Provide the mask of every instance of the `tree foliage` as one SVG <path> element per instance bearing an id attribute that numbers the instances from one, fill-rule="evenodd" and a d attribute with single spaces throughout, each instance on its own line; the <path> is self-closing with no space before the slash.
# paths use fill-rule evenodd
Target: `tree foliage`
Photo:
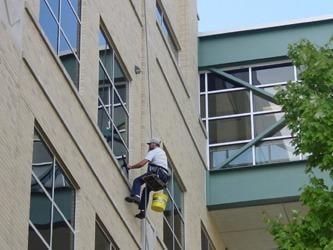
<path id="1" fill-rule="evenodd" d="M 318 249 L 333 250 L 333 185 L 328 186 L 324 184 L 324 180 L 314 176 L 313 172 L 316 168 L 329 174 L 331 180 L 333 181 L 333 36 L 325 46 L 319 47 L 306 40 L 303 40 L 296 44 L 289 46 L 289 57 L 300 71 L 298 83 L 289 83 L 286 88 L 279 91 L 276 96 L 283 109 L 288 126 L 293 136 L 292 143 L 295 147 L 297 154 L 303 154 L 308 156 L 306 171 L 311 177 L 310 184 L 302 188 L 302 192 L 299 200 L 308 208 L 308 212 L 304 215 L 299 214 L 297 211 L 293 211 L 293 215 L 291 221 L 287 224 L 283 224 L 280 219 L 266 219 L 269 230 L 273 236 L 279 248 L 283 250 L 288 249 L 298 250 L 309 249 Z"/>

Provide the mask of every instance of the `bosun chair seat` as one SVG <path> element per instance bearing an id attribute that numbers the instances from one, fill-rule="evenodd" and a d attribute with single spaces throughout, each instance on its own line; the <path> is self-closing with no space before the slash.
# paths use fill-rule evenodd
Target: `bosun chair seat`
<path id="1" fill-rule="evenodd" d="M 144 177 L 143 176 L 143 180 L 149 187 L 152 191 L 158 191 L 164 189 L 166 187 L 166 183 L 161 180 L 158 176 L 157 174 L 153 173 L 148 175 Z"/>

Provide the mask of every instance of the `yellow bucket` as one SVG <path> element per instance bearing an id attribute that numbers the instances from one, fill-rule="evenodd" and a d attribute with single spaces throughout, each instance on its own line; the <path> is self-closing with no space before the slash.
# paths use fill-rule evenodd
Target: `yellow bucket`
<path id="1" fill-rule="evenodd" d="M 168 200 L 168 196 L 162 193 L 154 193 L 152 202 L 151 209 L 157 212 L 163 212 L 165 210 Z"/>

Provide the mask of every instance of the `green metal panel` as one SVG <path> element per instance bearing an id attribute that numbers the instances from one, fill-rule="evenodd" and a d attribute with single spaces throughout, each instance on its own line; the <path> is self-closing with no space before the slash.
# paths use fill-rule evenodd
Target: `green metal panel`
<path id="1" fill-rule="evenodd" d="M 333 34 L 333 20 L 326 20 L 324 21 L 269 28 L 264 29 L 231 33 L 209 36 L 199 37 L 199 69 L 204 69 L 219 65 L 232 65 L 240 62 L 247 63 L 276 58 L 286 58 L 288 45 L 296 42 L 303 38 L 306 38 L 319 45 L 326 43 Z"/>
<path id="2" fill-rule="evenodd" d="M 306 184 L 309 180 L 307 175 L 305 173 L 305 162 L 303 161 L 278 164 L 274 164 L 229 170 L 207 171 L 207 205 L 209 209 L 215 209 L 227 207 L 232 207 L 270 203 L 274 203 L 274 201 L 285 201 L 298 197 L 300 193 L 299 188 Z M 328 175 L 319 173 L 318 176 L 323 176 L 327 181 L 329 180 Z"/>

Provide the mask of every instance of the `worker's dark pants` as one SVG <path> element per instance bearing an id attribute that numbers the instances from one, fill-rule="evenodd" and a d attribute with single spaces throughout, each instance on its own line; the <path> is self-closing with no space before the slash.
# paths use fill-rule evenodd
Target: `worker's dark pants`
<path id="1" fill-rule="evenodd" d="M 134 180 L 131 192 L 131 196 L 135 196 L 140 197 L 140 191 L 141 187 L 144 183 L 143 179 L 144 177 L 153 173 L 156 173 L 156 169 L 149 166 L 148 169 L 147 173 L 144 174 L 138 177 Z M 151 191 L 151 190 L 146 184 L 146 187 L 142 190 L 140 203 L 139 204 L 139 209 L 141 210 L 145 210 L 146 205 L 147 206 L 149 199 L 149 195 Z M 164 182 L 165 182 L 166 184 L 169 179 L 169 175 L 163 170 L 159 170 L 158 173 L 159 178 Z"/>

